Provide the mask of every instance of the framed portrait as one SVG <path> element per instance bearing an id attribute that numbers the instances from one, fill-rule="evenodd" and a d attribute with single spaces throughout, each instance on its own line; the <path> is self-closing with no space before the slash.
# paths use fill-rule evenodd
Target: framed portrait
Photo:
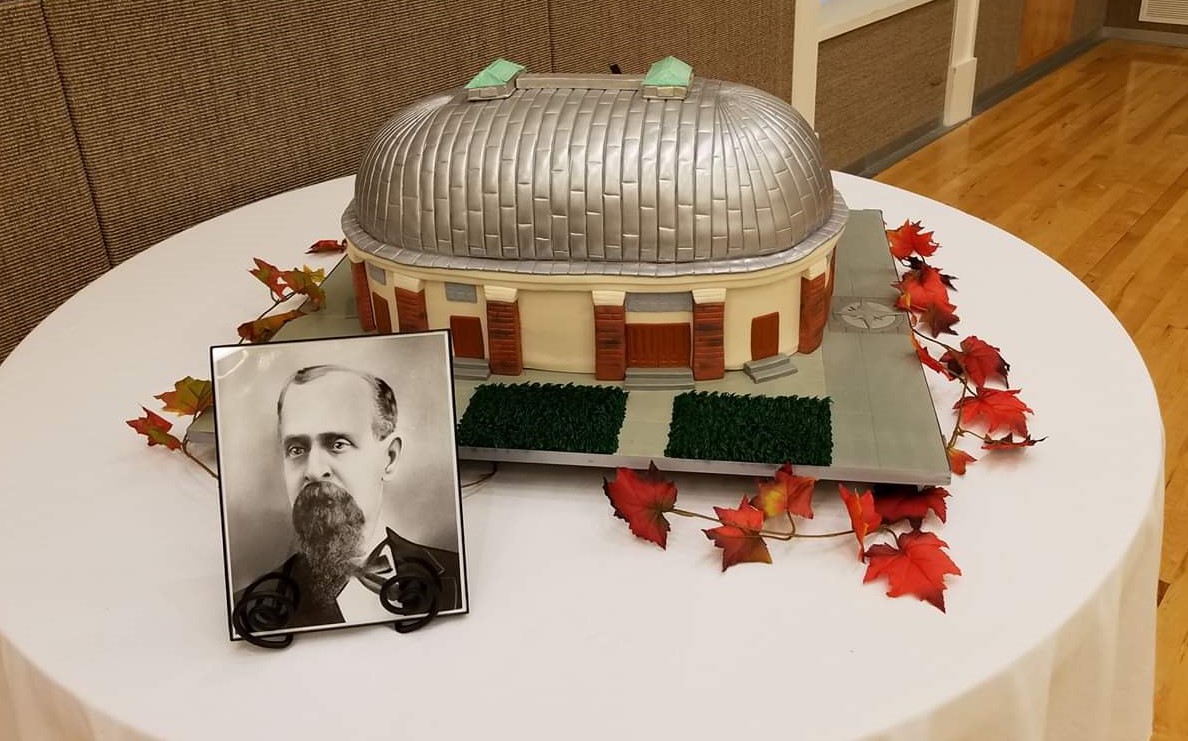
<path id="1" fill-rule="evenodd" d="M 211 347 L 211 358 L 230 639 L 279 640 L 300 632 L 423 619 L 468 612 L 468 602 L 460 485 L 456 451 L 450 336 L 446 331 Z"/>

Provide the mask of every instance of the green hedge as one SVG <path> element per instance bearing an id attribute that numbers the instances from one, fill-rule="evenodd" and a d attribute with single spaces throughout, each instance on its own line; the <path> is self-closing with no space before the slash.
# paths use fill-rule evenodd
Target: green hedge
<path id="1" fill-rule="evenodd" d="M 778 464 L 789 462 L 802 465 L 830 465 L 832 458 L 831 399 L 793 396 L 774 397 L 695 391 L 681 394 L 674 399 L 666 456 L 674 458 L 755 462 Z"/>
<path id="2" fill-rule="evenodd" d="M 619 433 L 625 416 L 627 392 L 618 387 L 530 383 L 526 384 L 483 384 L 476 389 L 458 427 L 458 444 L 462 446 L 527 450 L 542 450 L 612 454 L 617 450 Z"/>

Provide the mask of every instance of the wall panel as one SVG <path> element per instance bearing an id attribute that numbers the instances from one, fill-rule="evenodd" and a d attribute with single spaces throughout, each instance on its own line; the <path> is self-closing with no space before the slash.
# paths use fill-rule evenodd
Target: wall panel
<path id="1" fill-rule="evenodd" d="M 210 0 L 171 4 L 147 0 L 45 0 L 45 12 L 107 244 L 116 262 L 196 222 L 268 195 L 353 172 L 370 137 L 401 105 L 428 93 L 464 83 L 496 56 L 505 56 L 536 69 L 547 69 L 550 62 L 546 0 L 484 0 L 462 3 L 439 0 L 416 2 L 353 0 L 327 4 L 311 0 L 266 0 L 241 4 Z"/>
<path id="2" fill-rule="evenodd" d="M 818 66 L 816 125 L 830 168 L 849 168 L 862 158 L 893 146 L 932 124 L 939 124 L 943 110 L 952 28 L 953 0 L 937 0 L 820 43 Z"/>
<path id="3" fill-rule="evenodd" d="M 58 74 L 38 1 L 0 2 L 0 361 L 46 315 L 109 266 Z"/>
<path id="4" fill-rule="evenodd" d="M 1075 41 L 1086 38 L 1098 32 L 1104 24 L 1108 0 L 1077 0 L 1073 17 L 1071 39 Z"/>
<path id="5" fill-rule="evenodd" d="M 556 72 L 608 72 L 610 63 L 617 63 L 624 73 L 642 73 L 653 62 L 671 54 L 691 64 L 696 75 L 747 83 L 789 101 L 792 84 L 792 51 L 794 4 L 791 0 L 692 0 L 680 4 L 658 0 L 550 0 L 553 62 Z"/>
<path id="6" fill-rule="evenodd" d="M 979 3 L 978 25 L 975 46 L 975 55 L 977 59 L 977 76 L 975 86 L 975 96 L 1005 81 L 1015 73 L 1022 27 L 1024 0 L 988 0 Z"/>

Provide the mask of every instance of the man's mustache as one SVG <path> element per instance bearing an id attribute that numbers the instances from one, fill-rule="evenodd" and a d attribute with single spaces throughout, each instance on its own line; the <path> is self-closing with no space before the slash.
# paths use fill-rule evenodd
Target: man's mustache
<path id="1" fill-rule="evenodd" d="M 292 513 L 293 525 L 299 537 L 306 541 L 318 541 L 331 537 L 344 530 L 362 530 L 365 516 L 352 495 L 343 487 L 328 481 L 312 481 L 303 486 L 295 500 Z"/>

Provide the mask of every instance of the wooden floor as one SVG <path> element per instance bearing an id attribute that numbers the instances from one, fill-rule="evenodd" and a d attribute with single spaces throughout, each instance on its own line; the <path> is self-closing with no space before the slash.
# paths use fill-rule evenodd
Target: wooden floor
<path id="1" fill-rule="evenodd" d="M 1155 740 L 1188 739 L 1188 50 L 1109 40 L 880 174 L 877 179 L 945 202 L 1007 230 L 1052 256 L 1089 286 L 1119 318 L 1141 350 L 1157 387 L 1166 430 L 1166 503 L 1158 623 Z"/>

